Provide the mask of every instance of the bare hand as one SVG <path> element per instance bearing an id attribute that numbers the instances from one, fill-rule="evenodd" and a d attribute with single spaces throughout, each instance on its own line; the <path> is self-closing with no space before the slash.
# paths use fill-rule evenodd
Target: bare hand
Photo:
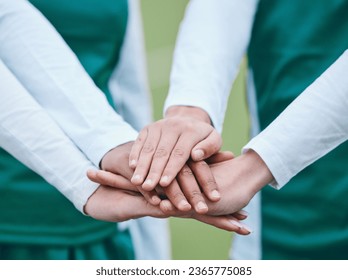
<path id="1" fill-rule="evenodd" d="M 180 108 L 179 113 L 174 112 L 177 108 L 170 109 L 166 118 L 148 126 L 141 131 L 138 138 L 135 143 L 130 154 L 130 166 L 135 169 L 134 174 L 131 180 L 133 184 L 138 185 L 142 184 L 143 189 L 148 191 L 152 190 L 159 184 L 164 187 L 168 186 L 182 169 L 190 157 L 194 160 L 203 160 L 218 152 L 221 146 L 222 142 L 221 138 L 217 131 L 211 126 L 208 115 L 202 110 L 198 108 L 188 107 Z M 209 200 L 216 201 L 218 189 L 216 184 L 200 185 Z M 181 108 L 185 111 L 183 115 Z"/>

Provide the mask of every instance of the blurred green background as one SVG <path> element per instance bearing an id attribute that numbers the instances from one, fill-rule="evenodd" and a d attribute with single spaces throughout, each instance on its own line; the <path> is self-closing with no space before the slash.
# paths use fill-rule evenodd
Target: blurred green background
<path id="1" fill-rule="evenodd" d="M 188 0 L 145 0 L 141 2 L 144 25 L 146 47 L 147 51 L 147 61 L 154 108 L 154 116 L 155 120 L 161 119 L 163 104 L 168 91 L 169 81 L 169 77 L 175 41 L 179 26 L 184 14 L 185 8 L 187 4 Z M 228 259 L 228 255 L 233 235 L 229 233 L 192 220 L 177 219 L 173 218 L 170 221 L 172 244 L 173 259 L 186 260 L 192 259 L 196 260 L 205 259 Z M 232 93 L 230 97 L 227 114 L 225 120 L 223 136 L 224 144 L 222 149 L 234 151 L 235 155 L 239 155 L 241 148 L 247 141 L 248 137 L 249 123 L 246 104 L 245 89 L 245 63 L 242 63 L 240 73 L 233 86 Z"/>

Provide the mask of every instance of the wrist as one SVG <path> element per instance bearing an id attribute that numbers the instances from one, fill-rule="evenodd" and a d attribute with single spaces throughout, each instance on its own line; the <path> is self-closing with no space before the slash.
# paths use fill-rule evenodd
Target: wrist
<path id="1" fill-rule="evenodd" d="M 166 110 L 165 114 L 165 118 L 176 117 L 187 117 L 194 118 L 198 120 L 202 121 L 211 125 L 211 120 L 207 112 L 204 110 L 198 107 L 188 106 L 171 106 Z"/>
<path id="2" fill-rule="evenodd" d="M 110 170 L 110 166 L 112 166 L 115 162 L 119 161 L 123 162 L 128 163 L 129 155 L 132 146 L 134 142 L 135 141 L 131 141 L 120 145 L 110 150 L 105 154 L 100 162 L 100 169 L 108 171 Z"/>
<path id="3" fill-rule="evenodd" d="M 275 179 L 265 163 L 259 155 L 253 150 L 249 150 L 244 154 L 242 154 L 239 158 L 243 163 L 245 175 L 247 176 L 249 182 L 247 183 L 250 187 L 254 194 L 261 190 L 265 186 L 272 182 Z"/>

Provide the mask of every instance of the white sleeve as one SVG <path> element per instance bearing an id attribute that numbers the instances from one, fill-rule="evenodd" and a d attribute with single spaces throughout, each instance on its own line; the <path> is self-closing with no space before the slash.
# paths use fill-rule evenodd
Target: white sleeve
<path id="1" fill-rule="evenodd" d="M 245 53 L 250 38 L 254 15 L 257 8 L 258 0 L 191 0 L 186 10 L 185 16 L 181 25 L 176 45 L 170 81 L 170 89 L 165 105 L 165 110 L 169 107 L 175 105 L 183 105 L 200 107 L 208 113 L 216 129 L 221 132 L 228 99 L 232 84 L 238 72 L 242 58 Z"/>
<path id="2" fill-rule="evenodd" d="M 94 164 L 98 165 L 105 153 L 116 146 L 135 139 L 138 133 L 118 115 L 113 110 L 102 93 L 96 86 L 80 64 L 77 58 L 52 26 L 28 1 L 20 0 L 0 0 L 0 52 L 1 58 L 22 84 L 39 103 L 55 120 L 65 132 Z"/>
<path id="3" fill-rule="evenodd" d="M 87 178 L 86 171 L 92 168 L 96 168 L 81 152 L 71 141 L 42 108 L 30 95 L 0 60 L 0 75 L 1 79 L 0 88 L 0 146 L 16 158 L 41 176 L 47 181 L 54 186 L 74 204 L 77 209 L 83 212 L 83 207 L 98 186 Z"/>
<path id="4" fill-rule="evenodd" d="M 135 129 L 139 130 L 152 121 L 152 115 L 150 93 L 147 74 L 144 36 L 142 26 L 142 19 L 141 15 L 140 4 L 138 0 L 128 0 L 129 8 L 128 22 L 123 45 L 120 54 L 119 62 L 113 73 L 109 82 L 109 88 L 119 112 L 127 122 L 131 124 Z M 136 104 L 141 104 L 141 106 L 133 106 Z"/>
<path id="5" fill-rule="evenodd" d="M 281 188 L 294 176 L 303 169 L 348 139 L 348 81 L 347 77 L 348 69 L 348 51 L 347 51 L 332 65 L 296 99 L 286 108 L 280 116 L 275 120 L 263 131 L 249 142 L 243 149 L 244 152 L 249 149 L 255 150 L 261 157 L 269 168 L 275 179 L 275 181 L 272 185 L 277 188 Z"/>

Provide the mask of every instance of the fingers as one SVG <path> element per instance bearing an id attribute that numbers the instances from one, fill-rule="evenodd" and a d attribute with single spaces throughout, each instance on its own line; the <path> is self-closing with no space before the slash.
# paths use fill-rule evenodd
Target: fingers
<path id="1" fill-rule="evenodd" d="M 101 170 L 88 170 L 87 173 L 87 177 L 92 181 L 101 185 L 105 185 L 121 189 L 136 191 L 137 189 L 129 180 L 120 175 L 113 174 L 113 173 Z"/>
<path id="2" fill-rule="evenodd" d="M 191 170 L 186 164 L 182 169 L 178 175 L 177 179 L 182 191 L 189 202 L 194 208 L 197 213 L 204 214 L 208 212 L 208 207 L 203 196 L 200 188 L 198 184 L 197 183 L 196 179 Z"/>
<path id="3" fill-rule="evenodd" d="M 127 179 L 122 176 L 106 171 L 100 170 L 88 170 L 87 172 L 87 176 L 90 180 L 99 184 L 119 189 L 134 191 L 136 191 L 140 192 L 149 203 L 156 206 L 157 204 L 158 206 L 161 201 L 161 200 L 155 191 L 147 192 L 143 190 L 140 186 L 135 186 Z"/>
<path id="4" fill-rule="evenodd" d="M 141 131 L 138 138 L 133 145 L 129 160 L 130 167 L 135 168 L 134 174 L 131 180 L 134 185 L 142 185 L 143 189 L 149 191 L 154 189 L 158 183 L 165 188 L 172 182 L 189 158 L 192 150 L 195 146 L 199 149 L 203 148 L 204 157 L 208 157 L 219 150 L 222 142 L 220 135 L 214 130 L 212 126 L 200 120 L 190 117 L 182 117 L 181 116 L 164 119 L 150 125 Z"/>
<path id="5" fill-rule="evenodd" d="M 159 140 L 160 140 L 161 132 L 160 130 L 148 128 L 147 131 L 147 136 L 144 142 L 140 142 L 143 143 L 142 147 L 134 173 L 133 177 L 131 178 L 131 182 L 136 185 L 142 185 L 148 173 L 153 157 L 153 155 L 156 150 Z M 136 143 L 140 143 L 137 140 Z"/>
<path id="6" fill-rule="evenodd" d="M 157 193 L 154 190 L 150 191 L 144 191 L 141 186 L 137 186 L 137 191 L 141 193 L 146 201 L 150 203 L 152 205 L 156 206 L 160 204 L 161 200 Z"/>
<path id="7" fill-rule="evenodd" d="M 220 200 L 221 196 L 217 184 L 210 168 L 208 164 L 204 161 L 197 162 L 189 161 L 188 164 L 191 169 L 193 173 L 195 178 L 197 181 L 203 192 L 208 198 L 210 200 L 214 202 Z"/>
<path id="8" fill-rule="evenodd" d="M 153 155 L 153 160 L 145 181 L 143 184 L 143 189 L 148 190 L 152 189 L 159 184 L 161 178 L 166 165 L 167 165 L 169 159 L 178 139 L 177 140 L 177 135 L 170 130 L 164 129 L 162 132 L 161 138 L 156 150 Z M 166 186 L 175 178 L 173 177 L 168 182 Z"/>
<path id="9" fill-rule="evenodd" d="M 243 210 L 240 210 L 230 215 L 232 216 L 239 220 L 243 220 L 247 218 L 249 214 L 247 211 Z"/>
<path id="10" fill-rule="evenodd" d="M 224 230 L 231 231 L 235 232 L 242 235 L 249 235 L 252 231 L 248 226 L 241 222 L 233 215 L 215 216 L 203 215 L 192 212 L 186 213 L 181 213 L 177 211 L 172 203 L 168 200 L 162 200 L 160 204 L 160 208 L 163 213 L 169 216 L 188 218 L 193 218 L 197 220 L 202 222 Z M 246 215 L 242 215 L 244 220 L 245 216 Z"/>
<path id="11" fill-rule="evenodd" d="M 154 206 L 150 204 L 137 192 L 125 191 L 105 186 L 100 186 L 87 202 L 84 209 L 86 214 L 96 219 L 113 222 L 119 222 L 146 216 L 150 216 L 160 218 L 167 217 L 158 206 Z"/>
<path id="12" fill-rule="evenodd" d="M 191 206 L 188 202 L 186 198 L 176 180 L 174 180 L 169 186 L 163 189 L 167 198 L 173 203 L 174 207 L 181 211 L 187 211 L 191 210 Z"/>
<path id="13" fill-rule="evenodd" d="M 180 136 L 171 153 L 167 163 L 163 172 L 163 176 L 161 178 L 159 182 L 161 186 L 166 187 L 177 175 L 183 167 L 189 158 L 192 147 L 195 144 L 196 140 L 188 135 Z"/>
<path id="14" fill-rule="evenodd" d="M 251 233 L 252 232 L 250 228 L 246 225 L 242 223 L 235 218 L 230 216 L 215 216 L 201 215 L 197 215 L 193 217 L 197 220 L 202 222 L 213 226 L 224 230 L 235 232 L 241 235 L 247 235 Z"/>
<path id="15" fill-rule="evenodd" d="M 194 161 L 199 161 L 208 158 L 213 155 L 219 151 L 222 145 L 222 139 L 219 133 L 214 129 L 211 132 L 207 137 L 192 148 L 191 157 Z"/>
<path id="16" fill-rule="evenodd" d="M 129 166 L 133 169 L 135 169 L 142 149 L 147 137 L 147 128 L 143 128 L 145 129 L 141 130 L 138 136 L 131 149 L 131 151 L 129 157 Z"/>
<path id="17" fill-rule="evenodd" d="M 219 152 L 206 159 L 205 162 L 209 164 L 214 164 L 222 162 L 233 159 L 235 157 L 233 153 L 229 151 L 222 151 L 220 152 Z"/>

